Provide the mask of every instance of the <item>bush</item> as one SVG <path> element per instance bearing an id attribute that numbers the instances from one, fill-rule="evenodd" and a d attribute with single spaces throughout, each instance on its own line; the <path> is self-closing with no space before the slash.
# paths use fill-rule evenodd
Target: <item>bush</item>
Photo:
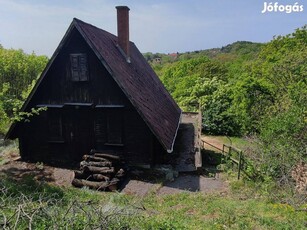
<path id="1" fill-rule="evenodd" d="M 290 180 L 291 169 L 299 162 L 303 160 L 306 150 L 307 132 L 306 122 L 301 109 L 295 106 L 286 111 L 275 115 L 275 116 L 264 119 L 262 126 L 260 137 L 264 144 L 263 152 L 264 161 L 262 167 L 268 175 L 279 180 Z"/>

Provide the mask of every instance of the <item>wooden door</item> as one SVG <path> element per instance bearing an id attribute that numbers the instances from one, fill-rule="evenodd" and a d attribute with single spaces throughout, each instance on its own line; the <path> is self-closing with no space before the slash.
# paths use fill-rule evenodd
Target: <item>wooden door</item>
<path id="1" fill-rule="evenodd" d="M 92 128 L 93 126 L 90 109 L 86 108 L 75 108 L 67 110 L 67 128 L 66 130 L 69 142 L 69 154 L 72 161 L 80 161 L 83 155 L 88 154 L 93 147 L 92 138 Z"/>

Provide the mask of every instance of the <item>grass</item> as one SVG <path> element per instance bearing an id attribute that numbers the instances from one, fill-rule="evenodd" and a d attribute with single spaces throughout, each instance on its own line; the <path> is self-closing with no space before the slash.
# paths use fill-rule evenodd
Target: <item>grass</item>
<path id="1" fill-rule="evenodd" d="M 251 144 L 249 140 L 245 138 L 237 137 L 218 136 L 217 136 L 207 136 L 223 144 L 231 145 L 239 149 L 243 150 L 251 146 L 249 145 Z"/>
<path id="2" fill-rule="evenodd" d="M 144 222 L 144 229 L 154 227 L 162 229 L 302 229 L 306 227 L 307 221 L 306 213 L 296 212 L 293 207 L 283 204 L 278 204 L 268 203 L 264 200 L 260 199 L 253 199 L 241 200 L 231 196 L 209 195 L 204 195 L 199 192 L 194 194 L 182 194 L 174 196 L 166 196 L 161 198 L 151 197 L 145 199 L 145 206 L 151 209 L 154 214 L 148 217 L 146 222 Z"/>
<path id="3" fill-rule="evenodd" d="M 66 189 L 49 185 L 50 184 L 35 181 L 31 176 L 25 177 L 18 181 L 15 181 L 2 174 L 0 185 L 0 204 L 1 208 L 0 215 L 0 225 L 5 229 L 11 229 L 14 225 L 18 229 L 98 229 L 107 229 L 104 227 L 108 226 L 108 229 L 119 229 L 126 226 L 131 226 L 138 218 L 137 214 L 140 209 L 130 197 L 115 193 L 102 193 L 93 191 L 86 189 L 66 188 Z"/>
<path id="4" fill-rule="evenodd" d="M 19 156 L 19 152 L 18 147 L 16 141 L 6 141 L 0 140 L 0 165 L 2 165 L 6 163 L 12 158 L 18 157 Z"/>
<path id="5" fill-rule="evenodd" d="M 60 229 L 89 229 L 93 228 L 110 229 L 303 229 L 307 227 L 307 213 L 296 211 L 291 205 L 269 202 L 266 198 L 256 197 L 245 197 L 238 195 L 238 188 L 226 195 L 215 194 L 207 195 L 200 193 L 183 193 L 174 195 L 158 196 L 153 192 L 142 198 L 118 193 L 103 193 L 82 189 L 54 187 L 45 183 L 37 182 L 29 176 L 17 182 L 3 176 L 0 185 L 0 204 L 2 208 L 0 216 L 0 225 L 4 222 L 4 215 L 10 221 L 11 227 L 17 223 L 17 229 L 24 229 L 29 226 L 30 220 L 29 216 L 33 215 L 31 225 L 32 229 L 43 229 L 56 227 Z M 19 212 L 19 220 L 17 217 Z"/>
<path id="6" fill-rule="evenodd" d="M 5 175 L 0 173 L 0 228 L 7 229 L 115 229 L 307 229 L 306 202 L 299 205 L 291 205 L 283 200 L 271 199 L 269 194 L 275 191 L 271 188 L 265 189 L 265 185 L 261 185 L 261 192 L 257 184 L 251 181 L 231 181 L 230 190 L 227 194 L 204 194 L 199 192 L 193 193 L 184 192 L 180 194 L 159 196 L 153 191 L 144 197 L 114 193 L 106 193 L 83 189 L 55 187 L 47 183 L 36 181 L 33 176 L 29 175 L 17 181 Z M 5 159 L 16 151 L 16 145 L 12 143 L 0 152 L 0 158 Z M 244 141 L 234 138 L 233 143 L 240 143 L 244 145 Z M 221 141 L 227 137 L 219 137 Z"/>

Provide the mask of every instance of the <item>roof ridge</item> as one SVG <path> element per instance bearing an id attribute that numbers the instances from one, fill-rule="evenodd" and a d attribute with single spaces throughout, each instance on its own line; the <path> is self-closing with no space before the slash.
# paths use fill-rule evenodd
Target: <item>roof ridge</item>
<path id="1" fill-rule="evenodd" d="M 86 22 L 74 17 L 73 19 L 73 23 L 79 24 L 80 23 L 81 23 L 94 28 L 103 32 L 106 34 L 115 38 L 117 38 L 117 36 L 109 32 L 94 25 L 90 23 Z"/>
<path id="2" fill-rule="evenodd" d="M 118 37 L 118 36 L 105 30 L 90 23 L 84 21 L 75 17 L 73 19 L 73 23 L 77 23 L 76 24 L 82 23 L 88 26 L 90 26 L 105 33 L 110 36 L 117 39 Z M 129 40 L 129 43 L 136 45 L 135 44 L 133 41 Z"/>

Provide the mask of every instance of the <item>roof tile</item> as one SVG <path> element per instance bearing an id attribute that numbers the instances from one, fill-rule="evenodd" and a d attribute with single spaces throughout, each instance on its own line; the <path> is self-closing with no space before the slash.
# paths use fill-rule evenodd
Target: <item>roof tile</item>
<path id="1" fill-rule="evenodd" d="M 115 35 L 84 22 L 78 19 L 74 19 L 75 26 L 92 48 L 98 57 L 109 71 L 114 79 L 147 124 L 157 138 L 167 151 L 172 151 L 174 141 L 176 136 L 181 114 L 181 110 L 167 91 L 162 83 L 133 42 L 130 42 L 130 63 L 127 62 L 125 57 L 121 53 L 117 44 L 117 38 Z"/>

